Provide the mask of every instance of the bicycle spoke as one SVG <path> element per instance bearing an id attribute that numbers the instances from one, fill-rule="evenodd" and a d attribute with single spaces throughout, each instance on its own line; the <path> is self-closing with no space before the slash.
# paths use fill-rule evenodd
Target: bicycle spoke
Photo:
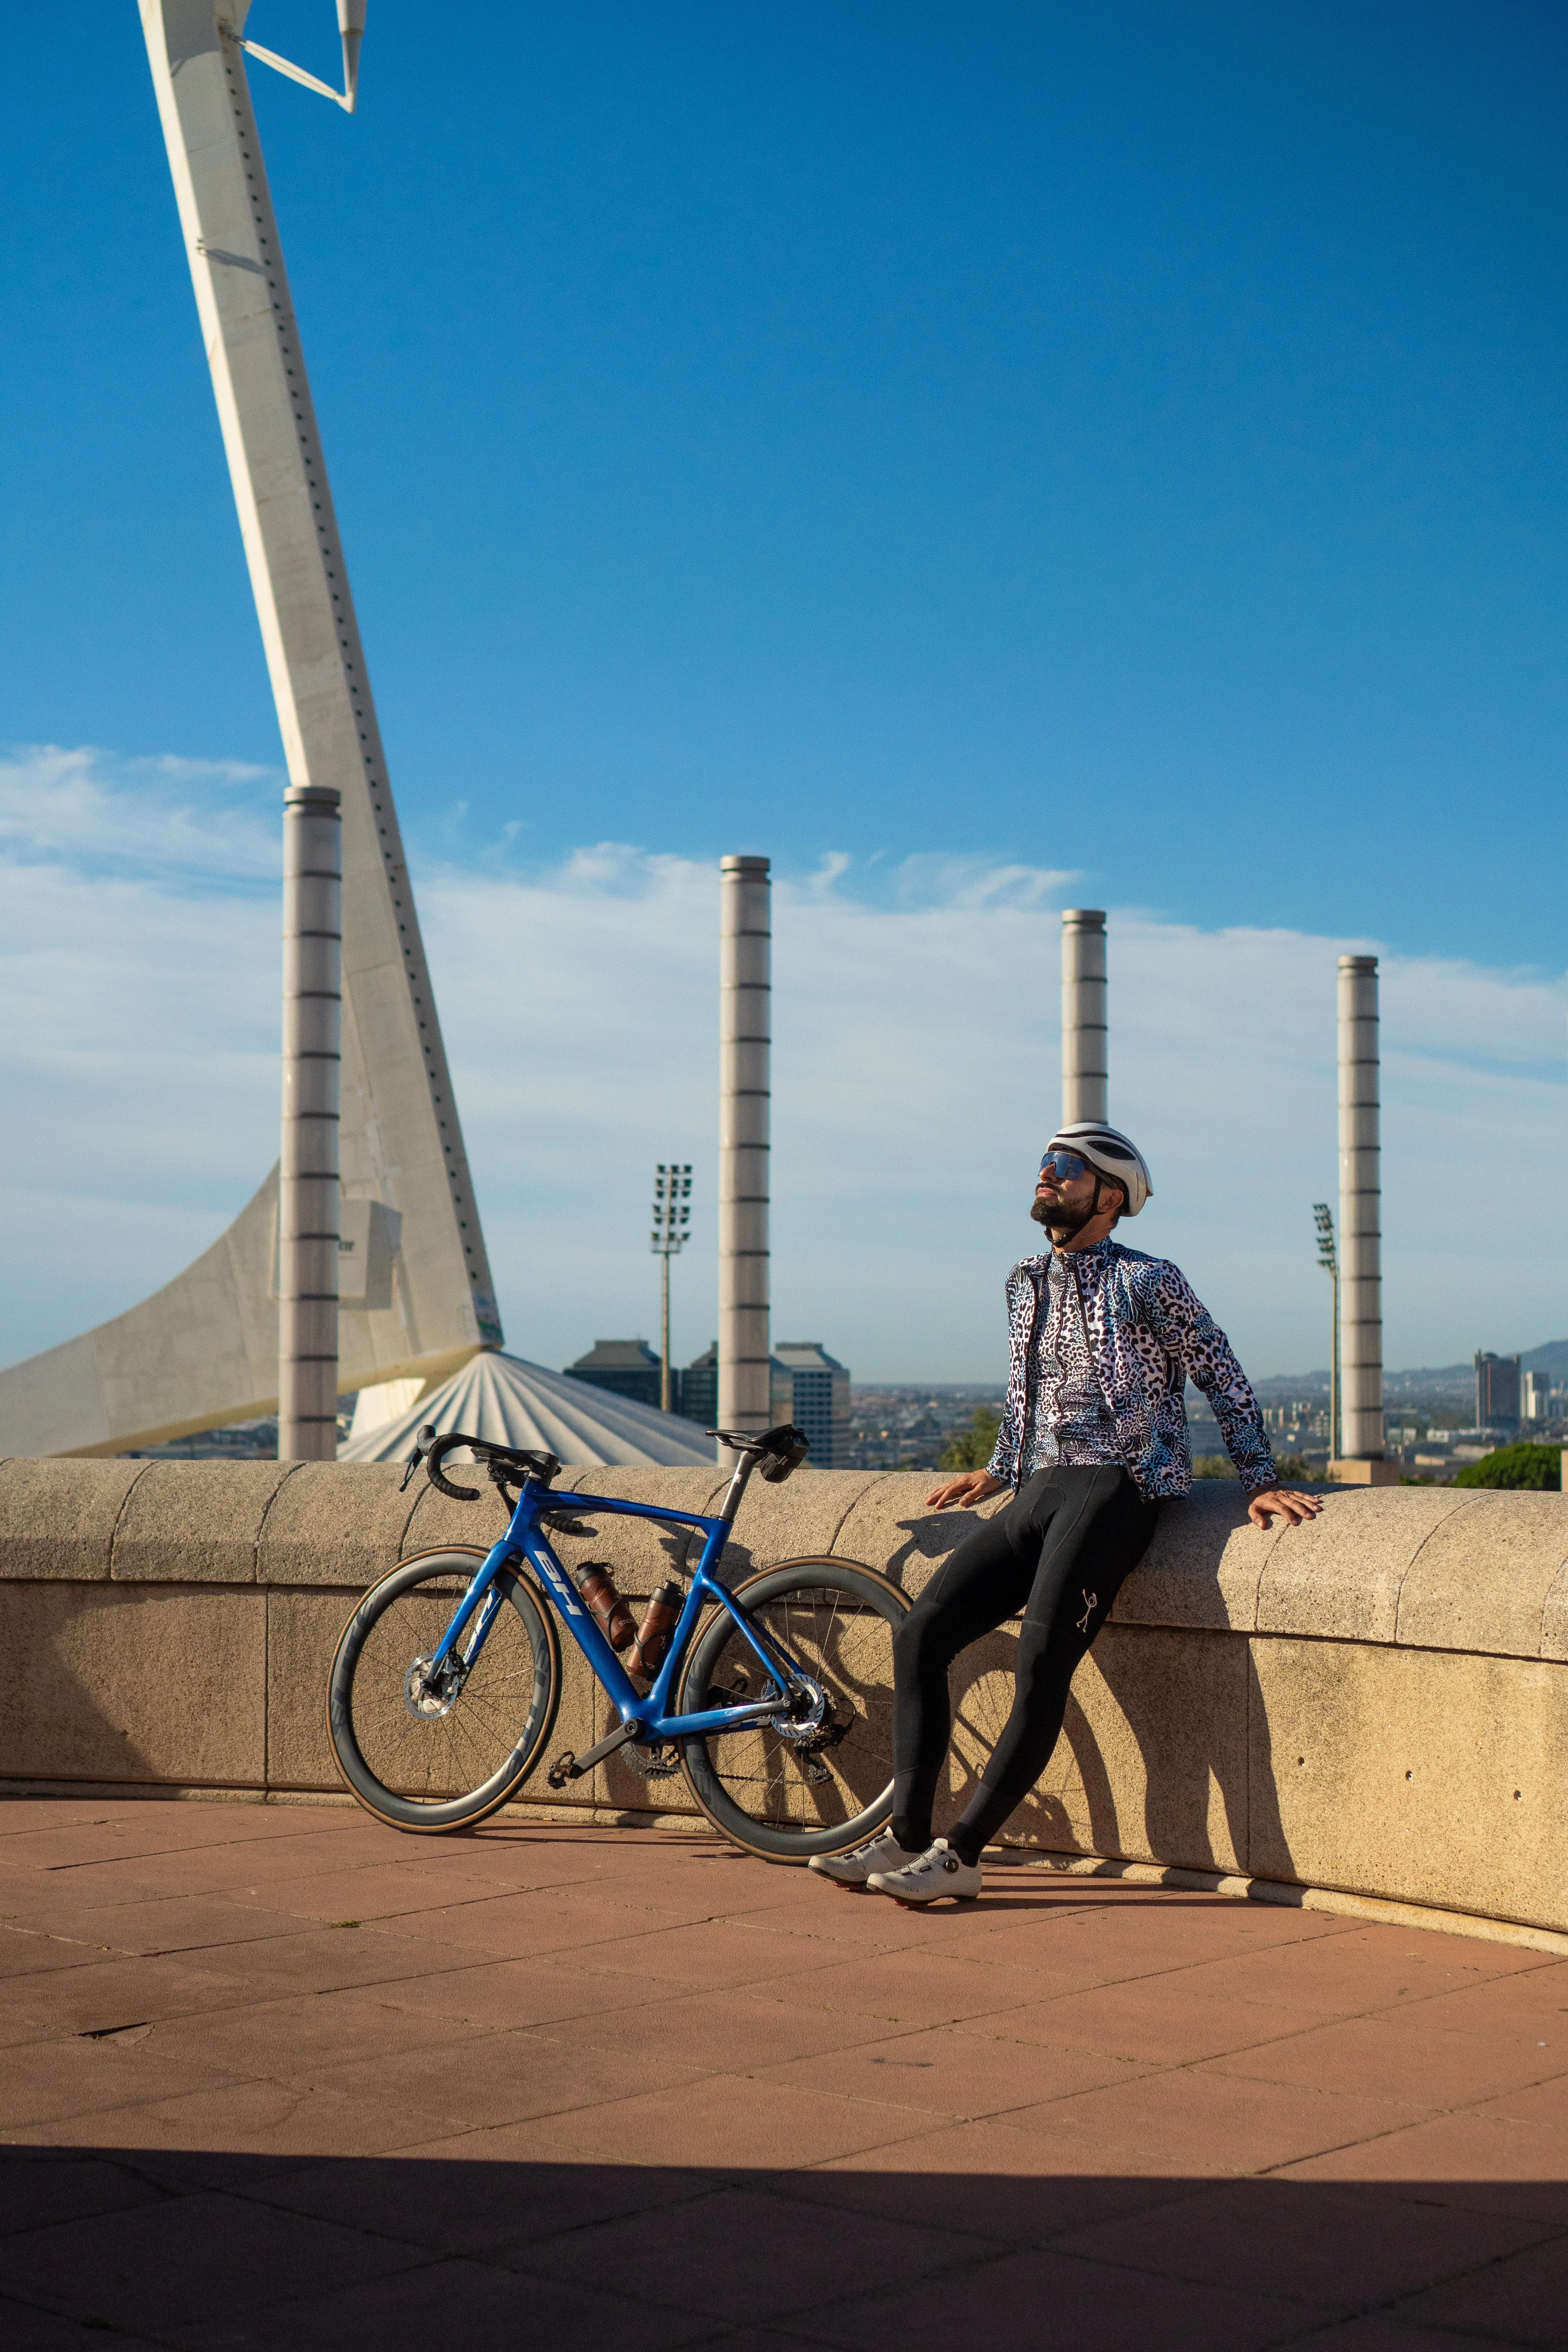
<path id="1" fill-rule="evenodd" d="M 890 1746 L 891 1626 L 885 1615 L 829 1580 L 782 1594 L 752 1609 L 752 1621 L 825 1694 L 827 1716 L 817 1735 L 798 1742 L 766 1726 L 714 1737 L 708 1743 L 709 1762 L 720 1790 L 752 1822 L 810 1835 L 857 1817 L 886 1785 Z M 745 1640 L 732 1630 L 721 1643 L 709 1677 L 715 1703 L 740 1683 Z"/>
<path id="2" fill-rule="evenodd" d="M 416 1589 L 391 1602 L 366 1639 L 353 1684 L 353 1727 L 363 1761 L 376 1780 L 396 1795 L 437 1803 L 484 1784 L 511 1756 L 527 1717 L 537 1669 L 531 1643 L 517 1612 L 503 1607 L 497 1612 L 460 1691 L 443 1712 L 417 1716 L 406 1703 L 406 1685 L 416 1659 L 435 1654 L 465 1589 L 455 1580 L 443 1580 L 443 1590 Z"/>

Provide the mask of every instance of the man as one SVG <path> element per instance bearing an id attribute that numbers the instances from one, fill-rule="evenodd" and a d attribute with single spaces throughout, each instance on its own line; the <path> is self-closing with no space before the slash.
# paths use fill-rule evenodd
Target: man
<path id="1" fill-rule="evenodd" d="M 1126 1248 L 1110 1237 L 1118 1221 L 1139 1213 L 1152 1191 L 1144 1160 L 1124 1134 L 1094 1121 L 1058 1129 L 1042 1161 L 1031 1215 L 1047 1233 L 1050 1252 L 1021 1260 L 1006 1282 L 1011 1337 L 1009 1386 L 992 1464 L 942 1483 L 927 1498 L 933 1507 L 972 1507 L 1011 1486 L 1011 1505 L 960 1542 L 895 1634 L 894 1805 L 889 1830 L 849 1855 L 814 1858 L 810 1868 L 841 1885 L 871 1888 L 908 1906 L 980 1894 L 980 1855 L 1045 1770 L 1062 1727 L 1070 1679 L 1152 1538 L 1162 1499 L 1186 1495 L 1193 1480 L 1184 1398 L 1189 1378 L 1208 1396 L 1258 1527 L 1309 1520 L 1322 1507 L 1317 1498 L 1280 1486 L 1258 1402 L 1227 1341 L 1174 1264 Z M 932 1808 L 952 1732 L 947 1671 L 960 1651 L 1020 1612 L 1014 1707 L 974 1793 L 945 1838 L 932 1840 Z"/>

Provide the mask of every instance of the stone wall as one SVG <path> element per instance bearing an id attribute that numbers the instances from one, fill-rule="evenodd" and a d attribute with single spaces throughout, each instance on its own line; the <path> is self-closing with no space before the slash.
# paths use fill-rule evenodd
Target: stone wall
<path id="1" fill-rule="evenodd" d="M 1263 1534 L 1246 1525 L 1237 1487 L 1216 1482 L 1165 1510 L 1153 1545 L 1076 1682 L 1063 1743 L 1009 1836 L 1041 1849 L 1231 1874 L 1568 1931 L 1568 1839 L 1561 1823 L 1568 1736 L 1568 1498 L 1436 1488 L 1335 1493 L 1313 1526 Z M 396 1558 L 437 1544 L 488 1545 L 503 1522 L 494 1494 L 466 1507 L 421 1484 L 404 1496 L 391 1465 L 13 1460 L 0 1465 L 0 1630 L 11 1701 L 0 1714 L 0 1780 L 308 1792 L 339 1789 L 325 1729 L 326 1668 L 357 1594 Z M 782 1488 L 752 1483 L 730 1557 L 743 1565 L 825 1552 L 879 1567 L 917 1592 L 972 1521 L 924 1510 L 928 1476 L 805 1471 Z M 948 1805 L 959 1805 L 1008 1705 L 1012 1633 L 1005 1629 L 963 1658 L 954 1675 L 955 1737 Z M 593 1538 L 562 1538 L 562 1556 L 607 1558 L 629 1597 L 663 1580 L 682 1540 L 652 1524 L 605 1518 Z M 702 1509 L 722 1491 L 716 1471 L 567 1471 L 562 1486 Z M 668 1813 L 689 1804 L 682 1779 L 648 1783 L 616 1756 L 571 1792 L 584 1805 Z M 555 1747 L 586 1748 L 610 1723 L 607 1705 L 566 1639 L 566 1687 Z"/>

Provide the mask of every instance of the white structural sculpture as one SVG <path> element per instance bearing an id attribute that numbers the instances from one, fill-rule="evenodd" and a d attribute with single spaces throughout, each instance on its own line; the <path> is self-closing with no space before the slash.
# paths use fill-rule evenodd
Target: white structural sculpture
<path id="1" fill-rule="evenodd" d="M 341 1176 L 338 1385 L 343 1391 L 406 1378 L 438 1379 L 502 1336 L 372 698 L 246 76 L 242 39 L 247 0 L 141 0 L 142 19 L 291 785 L 331 790 L 341 803 L 342 869 Z M 181 1276 L 124 1316 L 0 1374 L 0 1454 L 110 1453 L 270 1411 L 279 1401 L 279 1199 L 276 1170 L 226 1233 Z M 351 99 L 363 8 L 339 9 Z"/>
<path id="2" fill-rule="evenodd" d="M 1062 1125 L 1109 1119 L 1106 916 L 1102 909 L 1068 909 L 1062 913 Z"/>
<path id="3" fill-rule="evenodd" d="M 1384 1447 L 1380 1235 L 1379 1037 L 1377 958 L 1348 955 L 1338 960 L 1338 1008 L 1340 1217 L 1341 1447 L 1346 1461 L 1382 1461 Z"/>
<path id="4" fill-rule="evenodd" d="M 340 795 L 328 786 L 289 786 L 284 801 L 283 920 L 282 1139 L 279 1167 L 279 1455 L 280 1459 L 333 1459 L 337 1442 L 340 1077 L 342 872 Z"/>
<path id="5" fill-rule="evenodd" d="M 765 857 L 735 856 L 721 860 L 721 1102 L 719 1186 L 719 1349 L 717 1422 L 721 1428 L 759 1433 L 770 1426 L 769 1247 L 769 1154 L 771 994 L 770 866 Z"/>

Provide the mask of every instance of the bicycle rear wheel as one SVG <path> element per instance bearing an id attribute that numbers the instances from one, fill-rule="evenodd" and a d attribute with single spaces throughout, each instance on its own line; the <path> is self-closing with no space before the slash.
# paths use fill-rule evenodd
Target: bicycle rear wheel
<path id="1" fill-rule="evenodd" d="M 743 1848 L 766 1858 L 790 1862 L 846 1850 L 868 1839 L 890 1813 L 892 1789 L 891 1733 L 893 1633 L 911 1604 L 899 1587 L 875 1570 L 827 1559 L 804 1559 L 764 1570 L 734 1590 L 747 1614 L 820 1685 L 828 1704 L 823 1724 L 804 1742 L 767 1724 L 689 1738 L 681 1743 L 684 1769 L 696 1801 L 710 1821 Z M 682 1682 L 679 1710 L 685 1713 L 763 1700 L 773 1685 L 729 1613 L 720 1610 L 698 1635 Z"/>
<path id="2" fill-rule="evenodd" d="M 474 1825 L 503 1805 L 528 1777 L 553 1727 L 561 1684 L 560 1648 L 552 1619 L 527 1576 L 504 1569 L 496 1582 L 501 1599 L 470 1672 L 438 1690 L 425 1685 L 418 1670 L 432 1656 L 486 1553 L 453 1547 L 405 1559 L 371 1588 L 350 1618 L 334 1655 L 329 1690 L 329 1732 L 340 1769 L 353 1793 L 373 1814 L 400 1828 L 432 1833 Z"/>

